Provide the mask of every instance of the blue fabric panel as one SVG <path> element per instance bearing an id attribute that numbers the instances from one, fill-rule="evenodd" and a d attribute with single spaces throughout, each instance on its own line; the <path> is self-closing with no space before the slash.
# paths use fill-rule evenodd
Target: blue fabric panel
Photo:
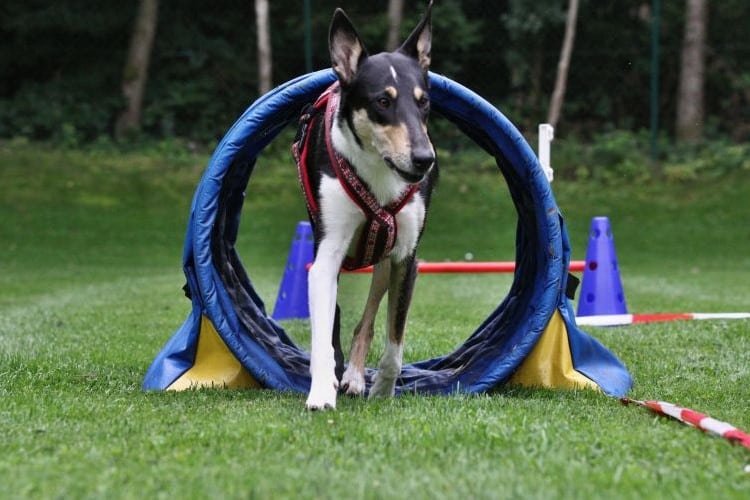
<path id="1" fill-rule="evenodd" d="M 175 333 L 153 361 L 144 378 L 143 389 L 148 390 L 164 390 L 189 369 L 193 366 L 197 347 L 201 321 L 200 308 L 194 306 L 190 314 L 183 324 Z"/>

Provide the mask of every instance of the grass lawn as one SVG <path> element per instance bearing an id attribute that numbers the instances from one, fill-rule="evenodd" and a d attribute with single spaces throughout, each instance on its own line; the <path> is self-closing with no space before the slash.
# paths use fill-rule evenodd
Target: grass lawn
<path id="1" fill-rule="evenodd" d="M 191 195 L 208 158 L 171 148 L 127 153 L 61 151 L 42 146 L 4 143 L 0 151 L 0 498 L 286 498 L 746 498 L 750 497 L 750 451 L 590 391 L 562 391 L 503 388 L 489 395 L 438 397 L 412 395 L 372 402 L 342 398 L 337 412 L 305 413 L 303 395 L 257 390 L 203 390 L 180 393 L 146 393 L 139 388 L 148 365 L 191 309 L 182 292 L 181 252 Z M 608 215 L 612 221 L 626 297 L 631 312 L 717 312 L 750 310 L 750 179 L 738 176 L 685 185 L 604 186 L 556 181 L 553 189 L 567 221 L 574 259 L 583 259 L 591 216 Z M 670 322 L 590 331 L 626 363 L 636 380 L 631 397 L 665 400 L 691 407 L 750 431 L 750 321 Z M 500 174 L 457 157 L 443 158 L 443 174 L 420 256 L 428 260 L 462 260 L 468 252 L 477 260 L 512 260 L 516 218 Z M 250 184 L 238 247 L 246 267 L 270 309 L 274 300 L 296 221 L 306 217 L 293 166 L 283 153 L 262 158 Z M 424 276 L 418 279 L 405 356 L 409 362 L 445 353 L 463 341 L 503 298 L 511 282 L 504 276 Z M 367 288 L 366 277 L 345 275 L 342 280 L 345 333 L 353 328 Z M 307 323 L 291 321 L 285 325 L 306 346 Z M 378 359 L 384 333 L 380 328 L 370 361 Z"/>

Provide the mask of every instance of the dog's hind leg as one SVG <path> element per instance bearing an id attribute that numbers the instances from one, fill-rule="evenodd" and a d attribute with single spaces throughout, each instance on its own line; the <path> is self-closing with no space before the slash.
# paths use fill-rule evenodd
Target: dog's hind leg
<path id="1" fill-rule="evenodd" d="M 374 397 L 389 397 L 394 395 L 396 381 L 401 372 L 403 353 L 403 345 L 407 315 L 411 301 L 417 270 L 414 254 L 401 262 L 397 263 L 392 263 L 390 277 L 388 305 L 388 335 L 384 353 L 380 361 L 369 396 Z"/>
<path id="2" fill-rule="evenodd" d="M 341 342 L 340 327 L 340 316 L 341 314 L 339 305 L 337 303 L 335 310 L 334 324 L 332 334 L 332 345 L 334 350 L 335 370 L 335 374 L 337 381 L 341 381 L 344 370 L 344 359 Z"/>
<path id="3" fill-rule="evenodd" d="M 356 396 L 364 394 L 365 382 L 364 373 L 366 360 L 374 334 L 374 325 L 380 302 L 388 289 L 391 269 L 390 260 L 385 260 L 375 265 L 366 305 L 361 319 L 354 331 L 350 352 L 349 363 L 343 377 L 341 386 L 348 395 Z"/>

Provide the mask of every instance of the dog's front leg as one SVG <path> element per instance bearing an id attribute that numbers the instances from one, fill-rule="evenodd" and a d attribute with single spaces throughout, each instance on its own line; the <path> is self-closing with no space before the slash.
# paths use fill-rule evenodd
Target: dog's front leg
<path id="1" fill-rule="evenodd" d="M 310 370 L 312 381 L 305 407 L 310 410 L 335 409 L 338 383 L 335 373 L 335 361 L 332 340 L 336 306 L 338 272 L 344 257 L 345 247 L 324 239 L 321 243 L 314 262 L 309 271 L 308 292 L 312 332 Z"/>
<path id="2" fill-rule="evenodd" d="M 386 342 L 385 351 L 379 363 L 378 370 L 374 378 L 374 383 L 370 391 L 369 397 L 389 397 L 394 395 L 396 381 L 401 372 L 403 353 L 403 345 L 407 315 L 411 300 L 416 276 L 416 257 L 412 255 L 400 262 L 393 262 L 391 266 L 390 282 L 388 294 L 388 337 Z"/>

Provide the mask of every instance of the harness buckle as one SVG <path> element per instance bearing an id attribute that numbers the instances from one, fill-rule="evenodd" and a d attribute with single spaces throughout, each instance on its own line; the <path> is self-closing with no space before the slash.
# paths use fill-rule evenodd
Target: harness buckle
<path id="1" fill-rule="evenodd" d="M 298 121 L 299 123 L 295 137 L 294 141 L 295 143 L 299 142 L 306 136 L 309 125 L 316 111 L 316 109 L 312 103 L 308 103 L 301 109 Z"/>

